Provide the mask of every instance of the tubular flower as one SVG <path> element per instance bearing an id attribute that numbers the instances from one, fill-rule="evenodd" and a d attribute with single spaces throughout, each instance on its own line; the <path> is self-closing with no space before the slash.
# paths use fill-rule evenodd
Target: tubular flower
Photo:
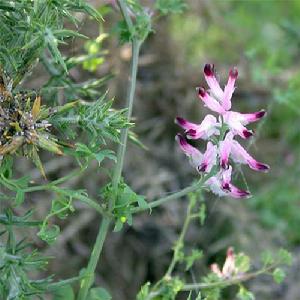
<path id="1" fill-rule="evenodd" d="M 188 121 L 182 118 L 178 117 L 175 119 L 175 123 L 176 123 L 184 129 L 185 129 L 186 137 L 189 139 L 198 139 L 200 138 L 205 140 L 209 139 L 210 136 L 219 134 L 219 124 L 214 116 L 210 115 L 207 115 L 204 119 L 201 124 L 195 124 Z"/>
<path id="2" fill-rule="evenodd" d="M 216 175 L 211 177 L 205 182 L 205 186 L 209 188 L 213 193 L 219 196 L 229 196 L 233 198 L 247 198 L 251 195 L 249 191 L 243 190 L 238 188 L 231 183 L 231 180 L 232 168 L 230 165 L 229 168 L 225 170 L 221 169 Z"/>
<path id="3" fill-rule="evenodd" d="M 207 174 L 204 185 L 214 193 L 220 196 L 229 196 L 235 198 L 247 198 L 251 195 L 248 191 L 240 189 L 231 183 L 232 166 L 229 165 L 231 161 L 241 164 L 245 164 L 255 171 L 268 172 L 269 166 L 254 159 L 243 147 L 239 142 L 235 140 L 235 136 L 239 136 L 246 139 L 253 135 L 253 132 L 245 127 L 248 124 L 259 120 L 267 113 L 263 110 L 252 113 L 241 113 L 230 110 L 232 105 L 231 100 L 235 87 L 235 83 L 239 73 L 235 67 L 229 71 L 229 77 L 226 85 L 224 89 L 221 88 L 215 74 L 214 67 L 212 64 L 206 64 L 204 68 L 204 75 L 209 88 L 208 92 L 202 87 L 197 88 L 198 96 L 209 109 L 219 115 L 218 119 L 209 113 L 200 124 L 196 124 L 180 117 L 175 118 L 175 122 L 185 130 L 185 136 L 177 134 L 176 139 L 182 151 L 189 157 L 191 164 L 198 172 Z M 207 140 L 207 146 L 205 152 L 203 153 L 188 143 L 187 139 L 198 139 Z"/>
<path id="4" fill-rule="evenodd" d="M 218 264 L 212 264 L 211 267 L 210 266 L 212 272 L 216 274 L 219 278 L 226 279 L 233 277 L 233 276 L 238 274 L 238 270 L 236 267 L 235 260 L 235 256 L 234 251 L 232 247 L 230 247 L 229 249 L 228 247 L 226 258 L 221 271 L 220 268 Z"/>
<path id="5" fill-rule="evenodd" d="M 203 87 L 198 88 L 198 96 L 210 110 L 216 112 L 223 117 L 224 122 L 235 135 L 238 135 L 245 139 L 249 138 L 254 134 L 244 126 L 250 123 L 254 122 L 262 118 L 265 114 L 264 110 L 257 112 L 252 113 L 244 114 L 238 112 L 230 111 L 232 105 L 231 100 L 233 93 L 235 89 L 235 82 L 238 76 L 238 72 L 236 68 L 231 69 L 229 72 L 229 79 L 223 91 L 220 86 L 215 75 L 214 65 L 210 64 L 206 64 L 204 68 L 204 75 L 207 83 L 210 89 L 208 94 Z"/>

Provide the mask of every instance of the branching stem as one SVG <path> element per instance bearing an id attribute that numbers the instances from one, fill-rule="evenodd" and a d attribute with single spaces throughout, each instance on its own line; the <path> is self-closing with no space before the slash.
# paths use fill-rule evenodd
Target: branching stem
<path id="1" fill-rule="evenodd" d="M 180 234 L 178 239 L 175 244 L 172 260 L 164 277 L 167 278 L 171 276 L 176 264 L 179 260 L 179 254 L 182 249 L 184 243 L 184 239 L 191 221 L 193 218 L 192 211 L 195 205 L 196 204 L 194 199 L 190 199 L 185 220 Z"/>

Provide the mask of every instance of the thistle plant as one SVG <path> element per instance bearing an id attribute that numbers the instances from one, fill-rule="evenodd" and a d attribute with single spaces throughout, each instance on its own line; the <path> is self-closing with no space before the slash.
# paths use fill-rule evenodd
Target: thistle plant
<path id="1" fill-rule="evenodd" d="M 94 50 L 82 57 L 69 57 L 61 52 L 59 44 L 69 42 L 69 38 L 88 38 L 77 32 L 80 23 L 75 12 L 81 12 L 101 23 L 103 18 L 98 11 L 82 0 L 43 1 L 39 0 L 20 0 L 16 1 L 0 1 L 0 31 L 2 37 L 0 43 L 0 182 L 2 189 L 0 199 L 3 203 L 0 218 L 0 299 L 42 299 L 50 294 L 54 299 L 81 300 L 111 299 L 109 292 L 95 285 L 94 279 L 106 238 L 112 231 L 120 231 L 126 224 L 130 226 L 138 212 L 150 212 L 157 207 L 186 196 L 187 214 L 180 235 L 174 246 L 172 258 L 164 276 L 155 283 L 145 282 L 137 296 L 137 300 L 156 299 L 175 299 L 179 293 L 188 293 L 188 299 L 220 299 L 222 288 L 233 285 L 239 286 L 239 299 L 253 299 L 252 293 L 243 286 L 243 282 L 262 274 L 272 274 L 276 282 L 280 282 L 285 275 L 280 266 L 291 262 L 290 254 L 282 249 L 275 254 L 266 253 L 262 256 L 260 268 L 253 268 L 249 257 L 242 253 L 235 254 L 230 247 L 223 267 L 213 264 L 210 272 L 200 278 L 198 282 L 189 283 L 187 271 L 206 254 L 200 249 L 194 249 L 189 255 L 185 251 L 185 237 L 191 223 L 198 219 L 203 226 L 205 221 L 205 190 L 209 189 L 217 196 L 228 196 L 236 198 L 249 198 L 250 192 L 237 187 L 231 182 L 233 163 L 246 164 L 255 171 L 269 171 L 269 166 L 255 160 L 237 140 L 237 136 L 248 140 L 254 133 L 245 126 L 262 118 L 265 114 L 264 110 L 253 113 L 242 113 L 231 111 L 231 100 L 238 73 L 236 69 L 230 70 L 227 84 L 223 90 L 217 81 L 213 65 L 207 64 L 204 68 L 204 75 L 210 90 L 201 87 L 197 89 L 200 100 L 218 116 L 208 114 L 200 124 L 194 124 L 180 117 L 175 120 L 185 131 L 175 136 L 181 149 L 187 156 L 201 178 L 188 187 L 151 201 L 142 195 L 138 195 L 122 175 L 128 140 L 142 145 L 132 131 L 133 124 L 132 119 L 140 50 L 149 34 L 153 32 L 152 25 L 154 17 L 161 17 L 171 13 L 179 13 L 187 7 L 182 0 L 158 1 L 151 7 L 145 7 L 137 0 L 126 0 L 110 1 L 121 17 L 117 27 L 120 43 L 130 43 L 132 54 L 126 106 L 119 110 L 113 108 L 114 100 L 108 98 L 108 93 L 101 88 L 112 75 L 76 84 L 69 74 L 71 69 L 79 65 L 92 72 L 101 62 Z M 61 230 L 58 219 L 68 220 L 68 216 L 76 212 L 78 201 L 96 212 L 101 221 L 86 267 L 76 273 L 73 277 L 59 280 L 52 276 L 35 279 L 33 274 L 39 274 L 38 270 L 47 268 L 50 258 L 39 255 L 36 245 L 20 237 L 24 231 L 34 234 L 44 242 L 55 245 Z M 107 176 L 97 195 L 92 196 L 86 187 L 71 188 L 65 185 L 70 180 L 84 175 L 94 162 Z M 47 170 L 44 166 L 44 150 L 56 156 L 69 156 L 79 166 L 62 177 L 47 179 Z M 34 207 L 28 207 L 27 201 L 34 192 L 44 193 L 51 192 L 52 197 L 47 214 L 37 221 Z M 43 176 L 43 181 L 37 183 L 28 176 L 15 177 L 19 156 L 31 159 Z M 34 71 L 40 61 L 50 78 L 38 91 L 24 88 L 23 83 L 27 76 Z M 206 150 L 202 151 L 191 145 L 188 140 L 207 139 Z M 176 268 L 180 264 L 186 264 L 185 272 L 180 275 Z M 75 30 L 65 29 L 64 25 L 67 21 L 75 26 Z M 109 159 L 114 164 L 103 167 L 103 161 Z M 99 51 L 103 38 L 94 41 Z M 18 209 L 23 205 L 27 212 Z"/>

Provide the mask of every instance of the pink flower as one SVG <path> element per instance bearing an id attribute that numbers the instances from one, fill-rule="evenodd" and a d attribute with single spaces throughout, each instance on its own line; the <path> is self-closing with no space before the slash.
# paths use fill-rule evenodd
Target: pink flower
<path id="1" fill-rule="evenodd" d="M 262 118 L 265 114 L 264 109 L 258 112 L 247 114 L 243 114 L 238 112 L 230 111 L 232 105 L 231 100 L 233 93 L 235 89 L 235 82 L 238 76 L 238 72 L 236 68 L 230 69 L 229 74 L 228 81 L 223 91 L 219 84 L 219 83 L 215 75 L 214 65 L 210 64 L 206 64 L 204 68 L 204 75 L 207 83 L 210 89 L 210 96 L 203 87 L 198 88 L 198 94 L 199 98 L 203 101 L 205 106 L 223 116 L 224 120 L 224 123 L 226 123 L 231 131 L 236 135 L 237 134 L 246 139 L 252 136 L 253 132 L 244 126 L 250 123 L 254 122 Z"/>
<path id="2" fill-rule="evenodd" d="M 256 160 L 234 139 L 237 134 L 244 139 L 246 139 L 253 135 L 253 132 L 245 127 L 248 124 L 259 120 L 267 113 L 263 110 L 252 113 L 241 113 L 230 110 L 232 105 L 231 100 L 235 87 L 235 83 L 238 76 L 238 71 L 234 68 L 230 70 L 228 80 L 224 89 L 221 88 L 215 75 L 214 66 L 211 64 L 206 64 L 204 68 L 204 75 L 207 83 L 210 88 L 208 92 L 202 87 L 198 88 L 198 93 L 199 97 L 210 110 L 219 114 L 218 122 L 214 115 L 208 114 L 199 125 L 188 121 L 180 117 L 176 118 L 175 122 L 184 129 L 186 138 L 180 134 L 177 135 L 176 138 L 183 152 L 188 156 L 193 167 L 195 167 L 199 173 L 207 173 L 204 184 L 208 188 L 218 196 L 230 196 L 234 198 L 246 198 L 250 197 L 250 192 L 240 189 L 231 183 L 232 168 L 230 161 L 241 164 L 247 164 L 252 170 L 265 172 L 269 170 L 269 166 Z M 196 148 L 192 146 L 185 139 L 197 139 L 208 140 L 206 150 L 203 154 Z"/>
<path id="3" fill-rule="evenodd" d="M 184 129 L 185 129 L 186 135 L 188 139 L 198 139 L 200 138 L 205 140 L 209 139 L 210 136 L 219 134 L 219 128 L 218 130 L 219 125 L 215 117 L 211 115 L 207 115 L 204 119 L 201 124 L 195 124 L 188 121 L 178 116 L 175 120 L 176 123 Z"/>
<path id="4" fill-rule="evenodd" d="M 175 139 L 176 139 L 181 149 L 189 159 L 192 166 L 195 167 L 198 171 L 198 169 L 201 164 L 203 155 L 202 154 L 199 150 L 187 143 L 186 139 L 180 134 L 177 134 Z"/>
<path id="5" fill-rule="evenodd" d="M 204 185 L 210 189 L 213 193 L 219 196 L 229 196 L 233 198 L 248 198 L 251 196 L 250 192 L 246 191 L 247 190 L 242 190 L 233 185 L 231 182 L 232 167 L 230 165 L 226 170 L 222 169 L 214 176 L 210 177 L 205 183 Z"/>
<path id="6" fill-rule="evenodd" d="M 207 148 L 203 155 L 197 148 L 196 148 L 187 143 L 186 139 L 180 134 L 176 134 L 176 139 L 182 151 L 189 157 L 191 165 L 196 168 L 198 172 L 202 172 L 209 173 L 214 165 L 216 164 L 217 156 L 217 147 L 210 142 L 207 143 Z"/>
<path id="7" fill-rule="evenodd" d="M 249 125 L 248 124 L 256 121 L 263 117 L 266 113 L 264 110 L 260 110 L 262 111 L 246 114 L 244 114 L 237 112 L 230 111 L 226 112 L 223 116 L 225 124 L 226 123 L 233 134 L 238 135 L 245 139 L 246 139 L 253 135 L 253 132 L 245 127 L 245 125 Z"/>
<path id="8" fill-rule="evenodd" d="M 226 279 L 233 277 L 235 275 L 237 275 L 238 271 L 235 264 L 235 256 L 234 251 L 232 247 L 230 247 L 229 249 L 228 247 L 226 258 L 221 271 L 220 268 L 218 264 L 212 264 L 211 267 L 211 271 L 216 274 L 219 278 Z"/>
<path id="9" fill-rule="evenodd" d="M 234 137 L 232 133 L 233 132 L 228 132 L 226 135 L 224 140 L 219 143 L 220 159 L 220 164 L 223 168 L 227 168 L 228 166 L 229 156 L 231 156 L 234 162 L 242 164 L 246 164 L 252 169 L 256 171 L 259 171 L 266 172 L 269 170 L 269 166 L 266 164 L 256 161 L 238 142 L 233 139 Z"/>
<path id="10" fill-rule="evenodd" d="M 214 165 L 216 164 L 217 156 L 217 146 L 212 144 L 213 143 L 209 142 L 207 144 L 207 148 L 204 154 L 203 155 L 199 169 L 200 172 L 204 172 L 209 173 Z"/>

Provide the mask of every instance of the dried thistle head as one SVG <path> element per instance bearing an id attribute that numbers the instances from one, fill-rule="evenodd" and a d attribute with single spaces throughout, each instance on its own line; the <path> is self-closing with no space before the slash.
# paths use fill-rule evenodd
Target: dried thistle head
<path id="1" fill-rule="evenodd" d="M 62 156 L 62 152 L 57 143 L 57 140 L 50 132 L 51 125 L 47 119 L 49 116 L 49 110 L 41 106 L 41 97 L 36 95 L 34 92 L 22 92 L 14 93 L 6 86 L 4 78 L 0 76 L 0 158 L 2 159 L 4 155 L 14 154 L 15 153 L 32 158 L 34 162 L 39 168 L 43 175 L 45 175 L 41 162 L 38 155 L 38 148 L 41 148 Z"/>

